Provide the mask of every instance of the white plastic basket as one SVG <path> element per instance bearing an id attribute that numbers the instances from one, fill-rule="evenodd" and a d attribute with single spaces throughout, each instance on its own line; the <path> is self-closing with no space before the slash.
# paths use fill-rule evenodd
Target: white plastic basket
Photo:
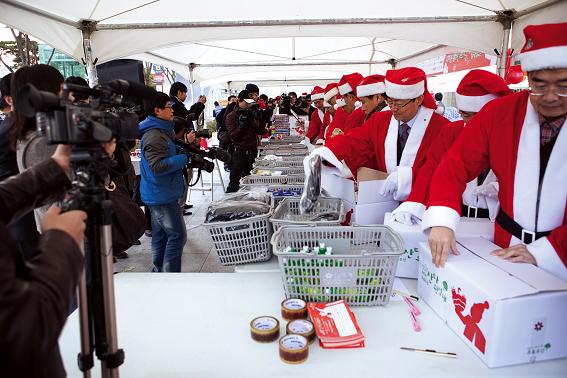
<path id="1" fill-rule="evenodd" d="M 279 166 L 275 167 L 257 167 L 253 168 L 250 174 L 252 175 L 271 176 L 278 176 L 272 174 L 276 172 L 281 172 L 277 175 L 296 175 L 305 176 L 303 167 L 288 167 Z M 272 173 L 271 175 L 261 174 L 261 171 L 265 171 L 265 173 Z"/>
<path id="2" fill-rule="evenodd" d="M 299 168 L 303 169 L 303 159 L 291 160 L 268 160 L 262 159 L 264 160 L 258 160 L 254 163 L 254 167 L 264 169 L 269 168 L 273 168 L 277 169 L 281 167 L 282 168 Z"/>
<path id="3" fill-rule="evenodd" d="M 261 262 L 269 260 L 272 256 L 270 240 L 272 233 L 271 225 L 268 220 L 272 214 L 272 210 L 268 213 L 240 220 L 221 222 L 203 223 L 203 226 L 208 230 L 219 258 L 221 264 L 227 266 L 256 262 Z"/>
<path id="4" fill-rule="evenodd" d="M 299 198 L 303 191 L 304 186 L 299 184 L 297 185 L 267 185 L 267 191 L 272 193 L 273 203 L 275 208 L 284 198 Z M 277 196 L 272 192 L 277 192 L 280 191 L 285 191 L 297 193 L 292 196 Z"/>
<path id="5" fill-rule="evenodd" d="M 282 148 L 278 149 L 268 148 L 270 149 L 264 149 L 259 152 L 259 156 L 261 157 L 269 155 L 284 156 L 299 156 L 303 157 L 309 154 L 307 149 L 286 148 Z"/>
<path id="6" fill-rule="evenodd" d="M 293 175 L 289 176 L 285 175 L 279 176 L 256 176 L 250 175 L 242 178 L 240 185 L 242 187 L 260 186 L 279 185 L 303 185 L 305 179 L 305 175 Z"/>
<path id="7" fill-rule="evenodd" d="M 300 298 L 307 301 L 328 302 L 344 299 L 351 305 L 385 305 L 389 301 L 399 257 L 403 252 L 403 241 L 393 230 L 386 226 L 349 226 L 337 227 L 303 226 L 301 227 L 281 227 L 272 237 L 273 252 L 278 256 L 280 270 L 286 297 Z M 287 246 L 299 251 L 306 245 L 311 250 L 321 244 L 334 249 L 332 255 L 319 255 L 314 253 L 286 252 Z"/>
<path id="8" fill-rule="evenodd" d="M 297 226 L 301 225 L 318 226 L 338 226 L 343 222 L 346 214 L 346 208 L 343 200 L 339 198 L 321 197 L 318 199 L 312 211 L 306 214 L 301 214 L 299 207 L 300 197 L 290 197 L 282 200 L 274 211 L 270 219 L 275 233 L 281 226 Z M 337 219 L 333 220 L 310 220 L 314 217 L 327 213 L 337 213 Z"/>

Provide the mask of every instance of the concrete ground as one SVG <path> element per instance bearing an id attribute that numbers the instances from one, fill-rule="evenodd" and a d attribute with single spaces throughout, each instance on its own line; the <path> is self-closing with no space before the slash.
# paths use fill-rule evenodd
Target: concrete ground
<path id="1" fill-rule="evenodd" d="M 221 266 L 208 231 L 200 225 L 204 222 L 207 209 L 211 201 L 211 191 L 204 191 L 192 190 L 188 196 L 188 202 L 194 206 L 191 210 L 194 214 L 184 217 L 187 229 L 187 242 L 184 249 L 182 259 L 182 272 L 234 272 L 234 267 Z M 118 260 L 114 265 L 115 272 L 151 272 L 152 263 L 151 238 L 144 235 L 140 239 L 141 245 L 131 247 L 127 252 L 130 258 Z M 214 200 L 222 199 L 224 192 L 217 169 L 212 174 L 214 176 L 213 195 Z M 203 172 L 203 187 L 211 186 L 211 174 Z M 218 162 L 221 170 L 225 188 L 229 183 L 228 173 L 224 171 L 222 163 Z M 200 188 L 202 183 L 198 183 L 194 188 Z"/>

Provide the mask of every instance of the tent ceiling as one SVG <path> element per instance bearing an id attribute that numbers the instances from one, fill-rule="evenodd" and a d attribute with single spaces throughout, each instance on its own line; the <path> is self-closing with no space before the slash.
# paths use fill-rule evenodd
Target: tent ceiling
<path id="1" fill-rule="evenodd" d="M 3 0 L 0 4 L 0 22 L 18 28 L 79 59 L 83 57 L 81 20 L 96 20 L 91 44 L 94 55 L 100 63 L 122 57 L 152 58 L 147 60 L 166 65 L 187 76 L 189 63 L 197 64 L 192 74 L 195 80 L 226 81 L 236 80 L 236 75 L 250 75 L 257 78 L 259 73 L 272 73 L 273 78 L 284 76 L 301 78 L 305 74 L 324 78 L 349 71 L 359 70 L 363 73 L 382 72 L 389 66 L 382 63 L 390 58 L 403 63 L 404 59 L 445 45 L 488 53 L 501 45 L 503 30 L 497 14 L 505 10 L 515 10 L 518 17 L 513 28 L 512 45 L 518 52 L 523 40 L 521 28 L 529 23 L 563 22 L 567 14 L 567 2 L 556 0 L 437 0 L 433 3 L 419 0 L 398 0 L 394 2 L 370 2 L 366 0 L 327 0 L 325 8 L 314 2 L 291 0 L 278 7 L 223 0 L 197 5 L 193 2 L 177 0 L 35 0 Z"/>

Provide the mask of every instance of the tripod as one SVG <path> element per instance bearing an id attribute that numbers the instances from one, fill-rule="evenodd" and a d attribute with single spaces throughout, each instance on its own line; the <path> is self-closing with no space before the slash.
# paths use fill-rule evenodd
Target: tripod
<path id="1" fill-rule="evenodd" d="M 84 210 L 88 215 L 85 236 L 85 270 L 79 282 L 78 296 L 81 342 L 81 351 L 78 356 L 78 365 L 84 377 L 91 377 L 90 370 L 94 365 L 93 351 L 101 362 L 101 377 L 106 378 L 115 378 L 119 376 L 118 367 L 124 362 L 124 350 L 118 349 L 113 274 L 112 234 L 111 230 L 112 218 L 112 203 L 107 197 L 105 184 L 112 162 L 99 145 L 94 146 L 76 147 L 71 154 L 71 161 L 75 174 L 72 188 L 67 194 L 62 206 L 62 210 Z"/>

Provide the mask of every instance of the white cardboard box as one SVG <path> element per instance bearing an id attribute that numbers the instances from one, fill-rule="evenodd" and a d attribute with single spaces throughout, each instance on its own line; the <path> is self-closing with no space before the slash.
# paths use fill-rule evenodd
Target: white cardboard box
<path id="1" fill-rule="evenodd" d="M 400 203 L 393 200 L 392 196 L 381 196 L 379 192 L 383 184 L 384 180 L 380 180 L 372 179 L 384 173 L 366 168 L 361 168 L 358 173 L 358 188 L 353 180 L 340 177 L 336 168 L 330 168 L 324 166 L 322 170 L 321 182 L 321 186 L 325 195 L 342 199 L 347 202 L 349 206 L 353 211 L 352 222 L 361 225 L 384 224 L 384 213 L 393 211 Z"/>
<path id="2" fill-rule="evenodd" d="M 401 236 L 404 243 L 404 254 L 400 255 L 396 273 L 396 277 L 418 278 L 420 243 L 427 242 L 427 237 L 423 231 L 421 225 L 405 225 L 393 220 L 391 213 L 387 213 L 384 220 L 384 224 L 390 227 Z M 494 223 L 488 219 L 472 218 L 461 218 L 457 230 L 457 237 L 472 236 L 479 236 L 489 240 L 493 240 Z"/>
<path id="3" fill-rule="evenodd" d="M 567 357 L 567 283 L 544 271 L 530 264 L 512 263 L 489 254 L 498 247 L 482 237 L 459 238 L 460 256 L 450 255 L 444 268 L 436 268 L 431 262 L 431 254 L 426 243 L 421 243 L 422 257 L 419 264 L 418 294 L 475 353 L 487 366 L 491 368 Z"/>

